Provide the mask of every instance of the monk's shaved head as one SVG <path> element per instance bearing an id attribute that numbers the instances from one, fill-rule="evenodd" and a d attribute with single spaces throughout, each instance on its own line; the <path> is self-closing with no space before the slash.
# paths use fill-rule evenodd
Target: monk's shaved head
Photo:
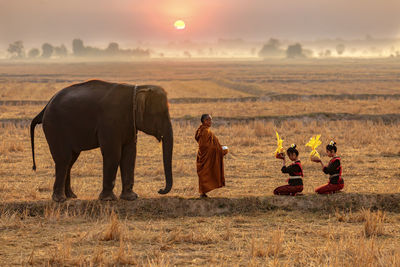
<path id="1" fill-rule="evenodd" d="M 203 114 L 201 117 L 201 121 L 202 123 L 207 119 L 212 117 L 208 114 Z"/>

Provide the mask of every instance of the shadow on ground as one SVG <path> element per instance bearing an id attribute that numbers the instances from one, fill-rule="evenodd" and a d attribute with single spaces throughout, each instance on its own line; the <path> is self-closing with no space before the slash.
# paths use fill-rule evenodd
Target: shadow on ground
<path id="1" fill-rule="evenodd" d="M 5 214 L 19 214 L 32 217 L 41 216 L 45 217 L 65 215 L 72 216 L 82 216 L 94 218 L 101 217 L 110 214 L 112 209 L 122 217 L 139 219 L 142 218 L 167 218 L 205 216 L 205 217 L 222 215 L 226 216 L 237 215 L 246 215 L 271 211 L 276 210 L 313 212 L 332 212 L 336 210 L 349 210 L 356 211 L 361 209 L 382 210 L 390 212 L 400 213 L 400 193 L 394 194 L 370 194 L 340 193 L 333 195 L 306 195 L 293 197 L 281 196 L 250 197 L 236 198 L 220 198 L 194 199 L 174 197 L 146 198 L 140 198 L 131 202 L 121 200 L 110 202 L 103 202 L 96 200 L 70 200 L 61 204 L 50 201 L 6 202 L 0 203 L 0 215 Z"/>

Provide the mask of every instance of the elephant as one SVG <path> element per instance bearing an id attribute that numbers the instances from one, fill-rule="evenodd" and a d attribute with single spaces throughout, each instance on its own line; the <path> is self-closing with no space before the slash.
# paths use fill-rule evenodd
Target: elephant
<path id="1" fill-rule="evenodd" d="M 173 131 L 169 112 L 169 108 L 166 91 L 162 87 L 153 85 L 142 85 L 136 86 L 118 83 L 114 83 L 98 80 L 92 80 L 72 85 L 61 90 L 54 95 L 43 109 L 31 122 L 30 129 L 33 164 L 33 170 L 36 170 L 34 147 L 34 132 L 36 124 L 41 124 L 55 164 L 55 179 L 53 190 L 52 199 L 57 202 L 63 202 L 70 198 L 77 198 L 72 190 L 70 177 L 71 169 L 81 152 L 100 147 L 103 159 L 103 187 L 99 196 L 99 200 L 117 200 L 113 191 L 118 167 L 120 167 L 122 186 L 120 199 L 129 200 L 135 200 L 138 196 L 133 190 L 136 155 L 137 135 L 138 130 L 155 137 L 162 145 L 164 171 L 166 183 L 164 189 L 159 189 L 158 194 L 167 194 L 171 190 L 173 182 L 172 173 Z"/>

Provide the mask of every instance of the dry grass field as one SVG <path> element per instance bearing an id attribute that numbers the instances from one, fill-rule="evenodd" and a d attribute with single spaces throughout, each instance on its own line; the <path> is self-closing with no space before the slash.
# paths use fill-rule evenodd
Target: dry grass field
<path id="1" fill-rule="evenodd" d="M 399 62 L 388 60 L 329 60 L 325 61 L 237 62 L 168 62 L 106 63 L 0 64 L 0 266 L 73 266 L 289 266 L 400 266 L 400 87 Z M 52 203 L 51 197 L 54 174 L 54 165 L 41 127 L 36 127 L 35 138 L 37 171 L 33 172 L 28 124 L 55 92 L 69 85 L 94 78 L 118 82 L 161 85 L 168 91 L 174 131 L 173 190 L 163 197 L 156 192 L 164 186 L 161 147 L 154 137 L 139 133 L 134 190 L 140 197 L 135 201 L 101 202 L 97 200 L 102 184 L 102 158 L 98 149 L 81 153 L 72 170 L 72 187 L 79 198 L 62 204 Z M 225 159 L 226 187 L 211 192 L 208 199 L 199 199 L 195 159 L 197 147 L 194 137 L 201 113 L 211 113 L 214 118 L 213 130 L 223 144 L 229 146 L 230 152 Z M 314 188 L 328 181 L 319 166 L 310 161 L 305 143 L 314 134 L 321 134 L 323 143 L 319 150 L 323 154 L 323 146 L 332 139 L 336 140 L 342 158 L 345 186 L 343 193 L 327 196 L 315 195 Z M 280 172 L 281 162 L 272 156 L 276 143 L 274 129 L 283 137 L 285 148 L 294 142 L 298 145 L 305 173 L 303 195 L 294 197 L 272 196 L 273 188 L 284 184 L 287 177 Z M 121 184 L 119 173 L 114 192 L 119 195 Z"/>

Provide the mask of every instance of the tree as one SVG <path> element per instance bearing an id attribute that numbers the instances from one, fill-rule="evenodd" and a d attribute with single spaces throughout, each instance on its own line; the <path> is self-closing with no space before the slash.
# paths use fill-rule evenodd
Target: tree
<path id="1" fill-rule="evenodd" d="M 274 39 L 272 38 L 267 42 L 269 43 L 265 44 L 259 52 L 258 54 L 259 56 L 264 58 L 282 56 L 283 54 L 283 50 L 280 49 L 280 42 L 278 39 Z"/>
<path id="2" fill-rule="evenodd" d="M 330 57 L 331 56 L 331 52 L 328 48 L 325 52 L 324 56 L 326 57 Z"/>
<path id="3" fill-rule="evenodd" d="M 110 55 L 116 55 L 118 54 L 120 50 L 119 48 L 119 44 L 115 42 L 111 42 L 108 46 L 106 50 Z"/>
<path id="4" fill-rule="evenodd" d="M 39 49 L 35 48 L 32 48 L 28 53 L 28 57 L 31 58 L 36 58 L 38 57 L 40 53 Z"/>
<path id="5" fill-rule="evenodd" d="M 296 44 L 290 45 L 288 47 L 286 51 L 286 54 L 287 58 L 302 58 L 306 56 L 303 53 L 303 49 L 301 44 L 297 43 Z"/>
<path id="6" fill-rule="evenodd" d="M 15 41 L 14 43 L 10 44 L 7 50 L 11 55 L 12 58 L 24 58 L 25 56 L 25 52 L 24 48 L 23 43 L 22 41 Z"/>
<path id="7" fill-rule="evenodd" d="M 336 50 L 338 55 L 342 55 L 345 50 L 345 48 L 344 44 L 339 44 L 336 46 Z"/>
<path id="8" fill-rule="evenodd" d="M 82 40 L 80 39 L 74 39 L 72 43 L 73 53 L 76 56 L 83 56 L 85 53 L 85 48 Z"/>
<path id="9" fill-rule="evenodd" d="M 59 57 L 66 57 L 68 55 L 68 51 L 64 44 L 62 44 L 62 45 L 58 47 L 54 47 L 54 54 Z"/>
<path id="10" fill-rule="evenodd" d="M 50 58 L 52 56 L 54 49 L 52 45 L 48 43 L 44 43 L 42 46 L 42 58 Z"/>

